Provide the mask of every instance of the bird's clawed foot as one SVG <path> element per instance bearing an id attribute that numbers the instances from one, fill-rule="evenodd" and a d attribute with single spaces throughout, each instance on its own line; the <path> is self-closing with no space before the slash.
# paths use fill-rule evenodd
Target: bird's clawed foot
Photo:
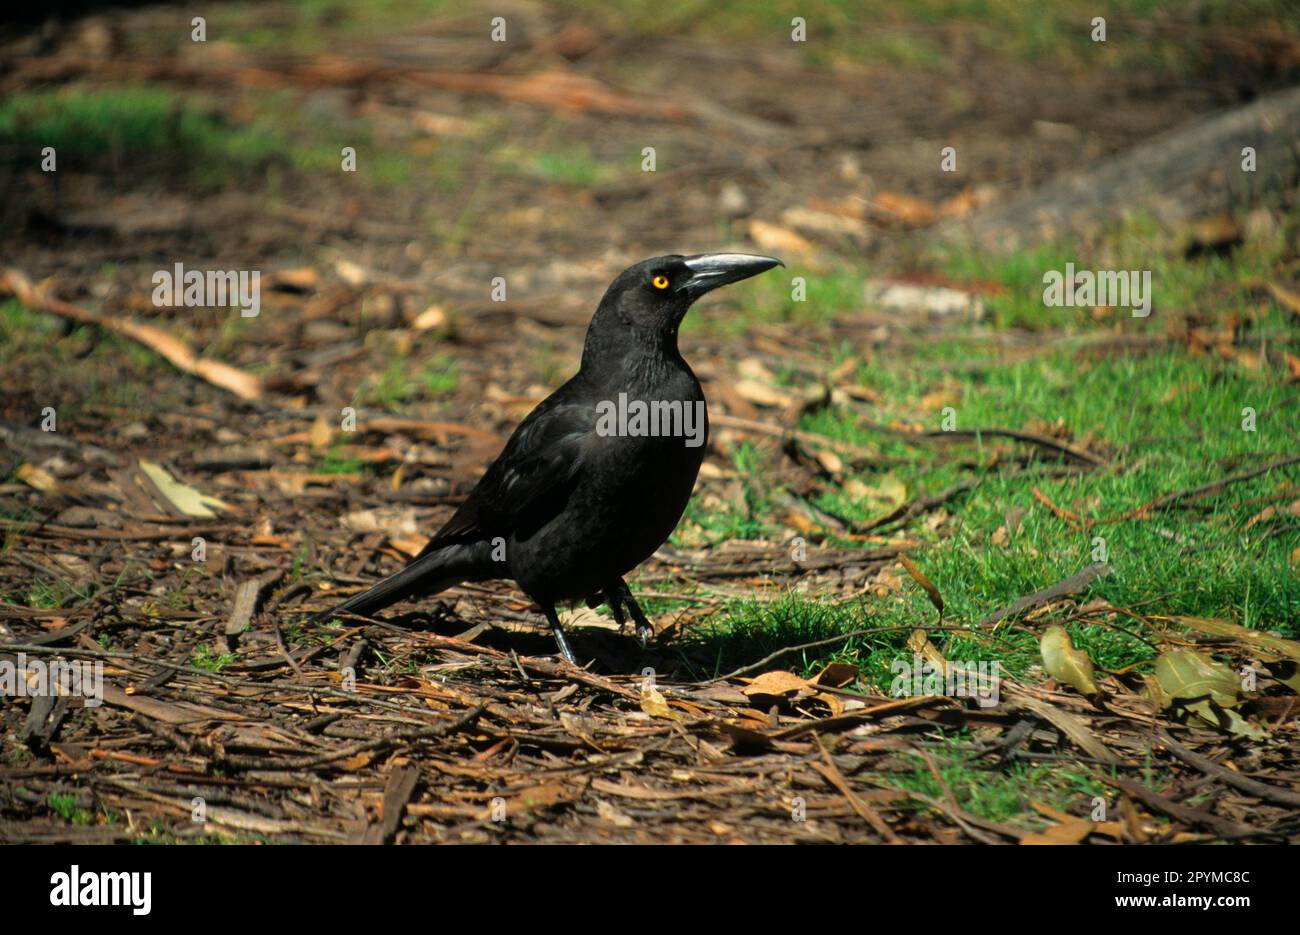
<path id="1" fill-rule="evenodd" d="M 606 589 L 605 597 L 620 628 L 624 627 L 626 622 L 623 611 L 625 607 L 634 622 L 636 634 L 642 648 L 646 648 L 655 634 L 654 628 L 634 598 L 625 582 L 619 580 L 616 585 Z"/>
<path id="2" fill-rule="evenodd" d="M 557 613 L 553 607 L 543 606 L 543 610 L 548 620 L 554 636 L 560 656 L 576 667 L 578 664 L 566 635 L 561 626 Z"/>

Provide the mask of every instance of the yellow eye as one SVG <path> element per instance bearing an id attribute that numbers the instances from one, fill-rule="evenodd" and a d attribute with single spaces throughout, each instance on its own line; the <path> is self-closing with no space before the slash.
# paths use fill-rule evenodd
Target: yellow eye
<path id="1" fill-rule="evenodd" d="M 661 290 L 665 289 L 669 286 L 669 282 L 668 278 L 662 275 L 656 275 L 652 280 L 652 285 L 657 289 Z"/>

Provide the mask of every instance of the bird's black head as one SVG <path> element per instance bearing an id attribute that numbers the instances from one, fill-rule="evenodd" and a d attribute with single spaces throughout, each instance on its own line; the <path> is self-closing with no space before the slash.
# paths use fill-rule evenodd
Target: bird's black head
<path id="1" fill-rule="evenodd" d="M 624 270 L 611 284 L 601 302 L 591 328 L 612 332 L 615 327 L 648 337 L 675 339 L 680 322 L 693 302 L 709 291 L 756 275 L 784 263 L 776 258 L 742 254 L 702 254 L 693 256 L 669 255 L 647 259 Z"/>

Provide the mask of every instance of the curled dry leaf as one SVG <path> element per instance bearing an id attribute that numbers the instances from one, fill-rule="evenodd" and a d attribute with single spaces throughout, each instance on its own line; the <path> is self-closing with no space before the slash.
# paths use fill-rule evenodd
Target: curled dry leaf
<path id="1" fill-rule="evenodd" d="M 1267 734 L 1247 721 L 1234 709 L 1241 703 L 1241 679 L 1231 668 L 1203 654 L 1186 650 L 1171 650 L 1161 655 L 1155 663 L 1153 698 L 1164 707 L 1180 710 L 1213 727 L 1255 739 L 1263 739 Z"/>
<path id="2" fill-rule="evenodd" d="M 1055 624 L 1048 627 L 1039 642 L 1044 671 L 1052 677 L 1069 685 L 1084 696 L 1095 700 L 1101 693 L 1094 676 L 1093 664 L 1086 652 L 1075 647 L 1069 634 L 1063 626 Z"/>
<path id="3" fill-rule="evenodd" d="M 1261 631 L 1248 629 L 1226 621 L 1215 619 L 1180 616 L 1166 618 L 1189 628 L 1212 635 L 1229 638 L 1255 650 L 1262 650 L 1300 662 L 1300 642 Z"/>
<path id="4" fill-rule="evenodd" d="M 940 591 L 933 583 L 914 563 L 906 553 L 899 555 L 899 562 L 912 578 L 922 587 L 930 601 L 934 605 L 941 616 L 944 611 L 944 602 Z"/>
<path id="5" fill-rule="evenodd" d="M 663 695 L 655 687 L 648 679 L 642 684 L 640 696 L 640 705 L 643 711 L 653 717 L 661 718 L 679 721 L 684 720 L 683 715 L 671 709 Z"/>

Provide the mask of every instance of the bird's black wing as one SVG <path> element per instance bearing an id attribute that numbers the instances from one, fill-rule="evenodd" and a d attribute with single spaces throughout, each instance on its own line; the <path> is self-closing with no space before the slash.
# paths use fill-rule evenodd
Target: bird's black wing
<path id="1" fill-rule="evenodd" d="M 583 459 L 595 434 L 597 413 L 594 403 L 575 400 L 567 384 L 536 408 L 517 428 L 496 460 L 492 463 L 458 510 L 422 551 L 422 555 L 449 542 L 511 534 L 523 526 L 543 523 L 561 510 L 583 467 Z"/>

